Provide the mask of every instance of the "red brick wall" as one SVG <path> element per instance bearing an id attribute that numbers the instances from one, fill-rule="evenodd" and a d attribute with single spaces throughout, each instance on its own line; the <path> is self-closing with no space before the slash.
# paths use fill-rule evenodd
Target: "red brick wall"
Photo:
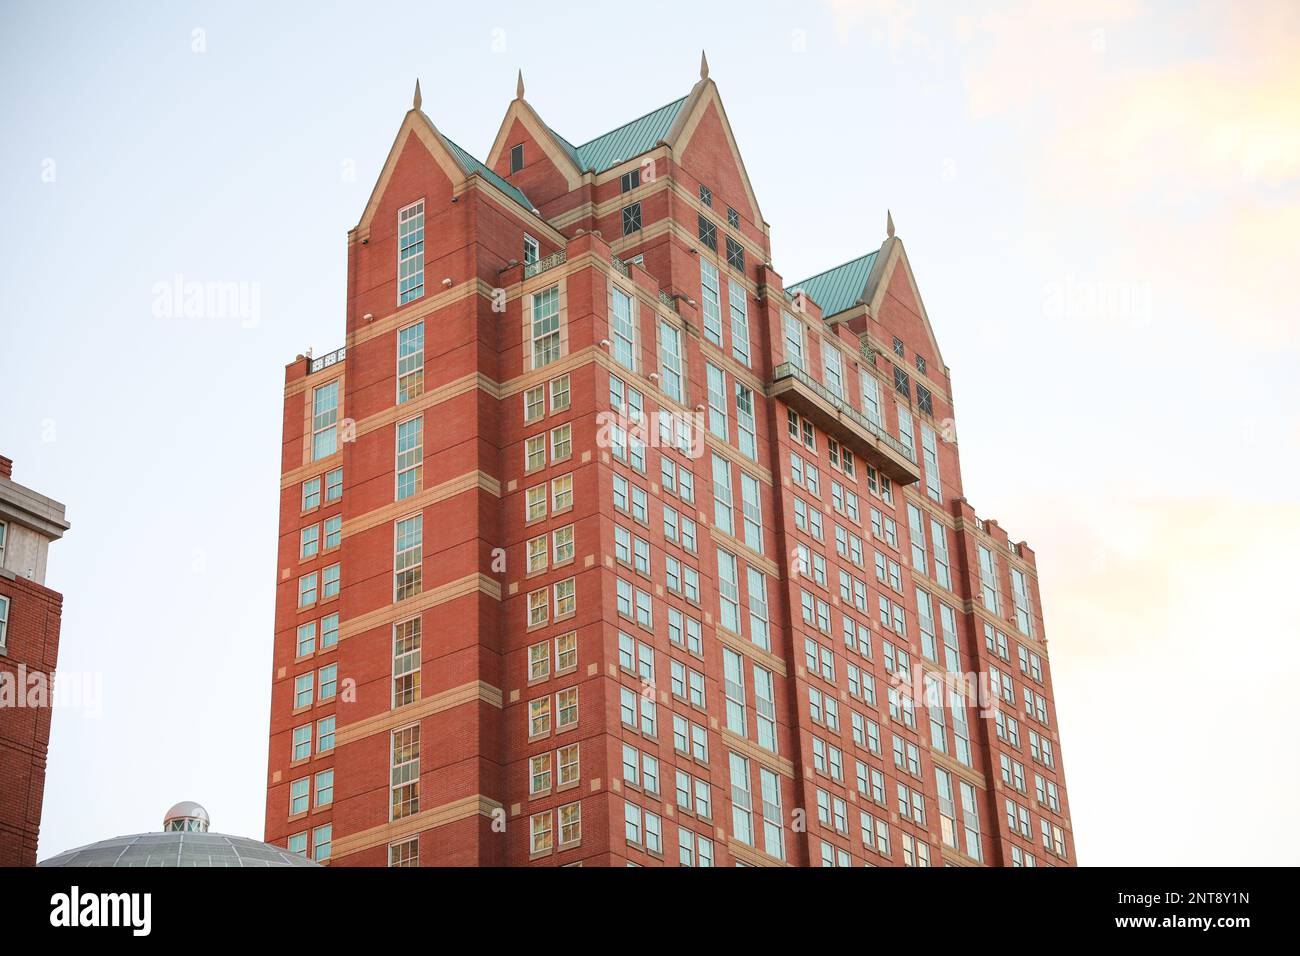
<path id="1" fill-rule="evenodd" d="M 9 706 L 0 706 L 0 866 L 29 866 L 35 864 L 43 798 L 51 718 L 50 706 L 37 708 Z M 10 599 L 6 654 L 0 657 L 0 669 L 10 681 L 22 665 L 28 673 L 39 672 L 49 675 L 56 668 L 63 596 L 34 582 L 0 576 L 0 594 Z"/>

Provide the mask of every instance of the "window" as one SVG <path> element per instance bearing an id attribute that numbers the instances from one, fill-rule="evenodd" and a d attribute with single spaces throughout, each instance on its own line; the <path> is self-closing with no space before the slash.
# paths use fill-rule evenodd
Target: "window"
<path id="1" fill-rule="evenodd" d="M 560 356 L 560 322 L 559 287 L 557 285 L 532 295 L 531 335 L 533 368 L 538 369 L 557 360 Z"/>
<path id="2" fill-rule="evenodd" d="M 733 753 L 729 753 L 729 769 L 733 814 L 733 834 L 737 840 L 747 845 L 754 846 L 752 818 L 752 794 L 749 773 L 749 759 Z"/>
<path id="3" fill-rule="evenodd" d="M 528 424 L 541 418 L 545 415 L 545 387 L 540 385 L 529 389 L 524 394 L 524 423 Z"/>
<path id="4" fill-rule="evenodd" d="M 681 332 L 666 320 L 660 320 L 660 359 L 661 387 L 666 395 L 680 403 L 685 402 L 681 340 Z"/>
<path id="5" fill-rule="evenodd" d="M 635 356 L 635 331 L 634 302 L 633 297 L 615 285 L 612 289 L 612 304 L 610 316 L 610 327 L 613 340 L 613 358 L 622 366 L 632 371 L 636 371 Z"/>
<path id="6" fill-rule="evenodd" d="M 395 602 L 419 594 L 422 590 L 422 515 L 397 521 L 395 525 L 395 567 L 394 576 Z"/>
<path id="7" fill-rule="evenodd" d="M 742 737 L 747 737 L 745 708 L 746 704 L 743 671 L 743 661 L 742 656 L 729 648 L 723 647 L 726 726 L 728 730 Z"/>
<path id="8" fill-rule="evenodd" d="M 712 473 L 715 508 L 715 525 L 729 536 L 734 535 L 733 512 L 733 497 L 730 467 L 730 463 L 715 452 L 712 458 Z"/>
<path id="9" fill-rule="evenodd" d="M 305 608 L 315 603 L 318 596 L 318 576 L 316 572 L 312 572 L 299 578 L 299 585 L 298 608 Z"/>
<path id="10" fill-rule="evenodd" d="M 306 512 L 319 506 L 321 499 L 321 479 L 319 477 L 305 480 L 302 485 L 302 504 L 301 511 Z"/>
<path id="11" fill-rule="evenodd" d="M 340 564 L 335 564 L 324 568 L 322 575 L 322 597 L 326 599 L 337 596 L 340 588 Z"/>
<path id="12" fill-rule="evenodd" d="M 400 404 L 423 394 L 424 344 L 424 322 L 418 322 L 398 332 L 397 369 L 397 403 Z"/>
<path id="13" fill-rule="evenodd" d="M 314 524 L 302 529 L 300 533 L 300 559 L 305 560 L 315 556 L 319 549 L 319 533 L 320 529 L 318 524 Z"/>
<path id="14" fill-rule="evenodd" d="M 783 814 L 781 801 L 779 775 L 764 767 L 760 767 L 760 782 L 764 827 L 764 849 L 770 855 L 784 860 L 783 827 Z"/>
<path id="15" fill-rule="evenodd" d="M 728 292 L 732 329 L 732 353 L 734 358 L 748 367 L 750 360 L 750 346 L 747 319 L 747 294 L 742 284 L 729 280 L 728 285 Z"/>
<path id="16" fill-rule="evenodd" d="M 720 626 L 736 634 L 741 634 L 739 600 L 739 590 L 737 574 L 737 561 L 735 556 L 720 548 L 717 552 L 720 613 Z"/>
<path id="17" fill-rule="evenodd" d="M 730 236 L 726 236 L 726 240 L 725 245 L 728 264 L 739 270 L 743 273 L 745 266 L 745 255 L 743 246 Z"/>
<path id="18" fill-rule="evenodd" d="M 296 762 L 310 757 L 312 742 L 312 727 L 310 723 L 294 729 L 292 739 L 292 760 Z"/>
<path id="19" fill-rule="evenodd" d="M 724 441 L 728 441 L 728 408 L 725 383 L 725 373 L 720 369 L 711 363 L 706 363 L 707 392 L 709 411 L 709 428 L 712 433 Z"/>
<path id="20" fill-rule="evenodd" d="M 332 804 L 334 780 L 334 771 L 330 769 L 316 774 L 315 781 L 315 806 L 319 808 Z"/>
<path id="21" fill-rule="evenodd" d="M 1011 567 L 1011 573 L 1012 593 L 1017 627 L 1024 635 L 1033 636 L 1032 615 L 1030 604 L 1029 590 L 1026 575 L 1020 568 Z"/>
<path id="22" fill-rule="evenodd" d="M 398 305 L 423 297 L 424 291 L 424 202 L 421 200 L 398 211 Z"/>
<path id="23" fill-rule="evenodd" d="M 824 383 L 829 391 L 839 399 L 844 400 L 844 378 L 843 355 L 837 348 L 824 341 L 823 348 Z"/>
<path id="24" fill-rule="evenodd" d="M 751 639 L 754 644 L 766 650 L 771 650 L 769 614 L 766 579 L 762 572 L 750 566 L 747 570 L 747 581 L 750 613 Z"/>
<path id="25" fill-rule="evenodd" d="M 419 808 L 420 744 L 420 728 L 419 724 L 391 732 L 390 747 L 390 794 L 391 820 L 398 820 L 418 812 Z"/>
<path id="26" fill-rule="evenodd" d="M 309 808 L 310 790 L 310 778 L 305 777 L 291 782 L 290 789 L 290 803 L 289 812 L 291 816 L 307 812 Z"/>
<path id="27" fill-rule="evenodd" d="M 755 420 L 753 391 L 736 381 L 735 386 L 736 399 L 738 444 L 741 452 L 750 459 L 757 461 L 756 425 Z"/>
<path id="28" fill-rule="evenodd" d="M 740 229 L 740 218 L 738 212 L 733 208 L 728 205 L 726 212 L 728 226 L 733 229 Z"/>
<path id="29" fill-rule="evenodd" d="M 805 341 L 805 332 L 803 323 L 789 313 L 783 313 L 783 324 L 785 343 L 785 360 L 801 370 L 806 370 Z"/>
<path id="30" fill-rule="evenodd" d="M 524 144 L 520 143 L 511 147 L 510 158 L 510 173 L 513 174 L 521 170 L 524 165 Z"/>
<path id="31" fill-rule="evenodd" d="M 704 332 L 706 339 L 719 347 L 723 345 L 720 305 L 720 287 L 718 269 L 711 263 L 701 257 L 700 263 L 702 294 L 702 305 Z"/>
<path id="32" fill-rule="evenodd" d="M 641 203 L 638 201 L 622 208 L 622 234 L 626 236 L 642 229 L 642 214 Z"/>
<path id="33" fill-rule="evenodd" d="M 562 788 L 576 783 L 579 779 L 580 745 L 575 743 L 561 748 L 557 752 L 559 772 L 558 783 Z"/>
<path id="34" fill-rule="evenodd" d="M 306 832 L 291 835 L 288 839 L 287 844 L 289 851 L 305 857 L 308 850 L 308 836 Z"/>
<path id="35" fill-rule="evenodd" d="M 620 181 L 621 192 L 627 192 L 637 187 L 641 184 L 640 168 L 636 168 L 622 175 Z"/>
<path id="36" fill-rule="evenodd" d="M 920 411 L 928 415 L 933 415 L 933 403 L 932 394 L 929 389 L 919 383 L 916 385 L 917 405 Z"/>
<path id="37" fill-rule="evenodd" d="M 702 184 L 699 187 L 699 192 L 700 202 L 705 206 L 711 208 L 713 199 L 710 188 Z"/>
<path id="38" fill-rule="evenodd" d="M 326 824 L 315 828 L 312 832 L 313 848 L 313 859 L 317 862 L 324 862 L 330 859 L 332 851 L 332 824 Z"/>
<path id="39" fill-rule="evenodd" d="M 334 746 L 336 716 L 330 716 L 317 721 L 317 753 L 324 753 L 332 750 Z"/>
<path id="40" fill-rule="evenodd" d="M 922 455 L 924 468 L 926 492 L 931 499 L 937 502 L 942 502 L 942 497 L 937 450 L 936 432 L 928 425 L 922 422 L 921 427 L 921 437 Z"/>
<path id="41" fill-rule="evenodd" d="M 421 669 L 421 619 L 417 618 L 394 625 L 393 638 L 393 679 L 392 706 L 396 708 L 417 701 L 420 697 Z"/>
<path id="42" fill-rule="evenodd" d="M 910 389 L 910 380 L 908 374 L 896 365 L 892 365 L 893 371 L 894 384 L 896 391 L 906 396 L 910 399 L 911 394 Z"/>
<path id="43" fill-rule="evenodd" d="M 698 234 L 700 242 L 713 252 L 717 252 L 717 237 L 715 224 L 702 214 L 698 216 Z"/>
<path id="44" fill-rule="evenodd" d="M 312 442 L 312 461 L 318 460 L 334 454 L 338 449 L 338 435 L 337 430 L 338 412 L 339 382 L 336 380 L 313 390 Z"/>
<path id="45" fill-rule="evenodd" d="M 523 235 L 523 260 L 525 264 L 530 264 L 537 261 L 540 256 L 540 247 L 538 241 L 533 237 L 526 233 Z"/>
<path id="46" fill-rule="evenodd" d="M 342 497 L 343 487 L 343 469 L 339 467 L 328 472 L 325 477 L 326 483 L 325 498 L 326 502 L 332 502 L 338 500 Z"/>
<path id="47" fill-rule="evenodd" d="M 331 664 L 319 669 L 318 674 L 318 700 L 323 701 L 331 699 L 335 696 L 337 681 L 337 664 Z"/>
<path id="48" fill-rule="evenodd" d="M 581 842 L 581 803 L 575 802 L 560 807 L 558 812 L 560 828 L 560 846 L 568 846 L 575 845 Z"/>
<path id="49" fill-rule="evenodd" d="M 996 559 L 991 549 L 983 545 L 977 546 L 981 589 L 981 599 L 984 606 L 996 615 L 1000 615 L 1000 595 L 997 580 Z"/>
<path id="50" fill-rule="evenodd" d="M 400 501 L 413 495 L 421 490 L 423 457 L 422 442 L 422 415 L 397 425 L 396 432 L 396 489 L 395 500 Z"/>
<path id="51" fill-rule="evenodd" d="M 295 678 L 294 709 L 297 709 L 308 706 L 312 703 L 314 690 L 314 675 L 311 671 L 307 673 L 299 675 Z"/>
<path id="52" fill-rule="evenodd" d="M 548 810 L 530 817 L 530 853 L 534 854 L 547 852 L 551 850 L 553 837 L 552 826 L 552 812 Z"/>
<path id="53" fill-rule="evenodd" d="M 389 867 L 418 867 L 418 836 L 402 842 L 389 845 Z"/>
<path id="54" fill-rule="evenodd" d="M 570 407 L 570 376 L 566 374 L 551 380 L 550 385 L 550 393 L 551 413 L 566 410 Z"/>
<path id="55" fill-rule="evenodd" d="M 759 480 L 742 471 L 740 475 L 742 494 L 742 511 L 745 543 L 756 552 L 763 553 L 763 531 Z"/>

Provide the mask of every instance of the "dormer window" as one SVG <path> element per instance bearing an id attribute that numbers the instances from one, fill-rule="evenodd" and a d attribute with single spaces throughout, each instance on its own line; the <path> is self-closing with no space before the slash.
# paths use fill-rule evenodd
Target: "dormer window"
<path id="1" fill-rule="evenodd" d="M 510 159 L 510 173 L 513 174 L 521 170 L 524 165 L 524 144 L 520 143 L 511 148 Z"/>

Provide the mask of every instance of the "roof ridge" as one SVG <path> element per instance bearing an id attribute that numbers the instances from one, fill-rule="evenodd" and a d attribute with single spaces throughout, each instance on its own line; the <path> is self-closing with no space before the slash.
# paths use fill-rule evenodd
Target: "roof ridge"
<path id="1" fill-rule="evenodd" d="M 594 137 L 576 147 L 579 150 L 590 145 L 598 140 L 617 132 L 669 107 L 684 101 L 690 95 L 688 94 L 664 104 L 616 127 Z"/>

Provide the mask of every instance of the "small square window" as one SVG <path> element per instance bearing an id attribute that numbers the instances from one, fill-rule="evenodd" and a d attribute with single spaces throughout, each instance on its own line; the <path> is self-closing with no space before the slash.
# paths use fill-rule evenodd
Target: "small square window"
<path id="1" fill-rule="evenodd" d="M 510 170 L 511 174 L 517 172 L 523 168 L 524 164 L 524 146 L 522 143 L 516 145 L 511 148 L 510 161 Z"/>
<path id="2" fill-rule="evenodd" d="M 712 194 L 710 188 L 702 184 L 699 187 L 699 193 L 700 201 L 707 207 L 712 207 Z"/>
<path id="3" fill-rule="evenodd" d="M 620 181 L 621 187 L 621 192 L 627 192 L 639 186 L 641 182 L 640 173 L 640 169 L 638 168 L 627 173 L 623 174 Z"/>

